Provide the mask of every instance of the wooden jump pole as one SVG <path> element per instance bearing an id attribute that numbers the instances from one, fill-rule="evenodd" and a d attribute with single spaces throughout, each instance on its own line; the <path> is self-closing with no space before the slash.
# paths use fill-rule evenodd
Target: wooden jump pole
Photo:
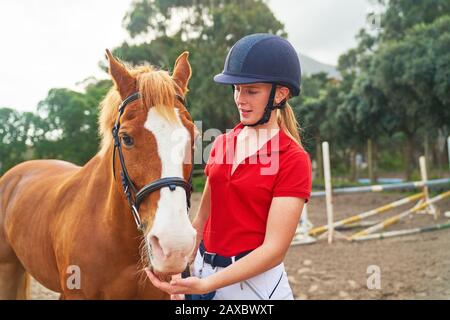
<path id="1" fill-rule="evenodd" d="M 352 241 L 359 237 L 368 235 L 380 230 L 384 229 L 389 226 L 397 222 L 410 214 L 418 211 L 424 208 L 430 204 L 434 203 L 443 199 L 450 196 L 450 190 L 432 198 L 413 208 L 403 212 L 397 215 L 387 219 L 374 226 L 368 228 L 352 235 L 348 239 Z"/>
<path id="2" fill-rule="evenodd" d="M 417 233 L 426 232 L 450 228 L 450 222 L 449 222 L 442 224 L 438 224 L 426 227 L 401 230 L 392 231 L 379 233 L 371 234 L 365 236 L 361 236 L 354 239 L 356 241 L 361 241 L 386 238 L 398 236 L 408 235 Z"/>
<path id="3" fill-rule="evenodd" d="M 408 203 L 413 202 L 422 198 L 424 194 L 423 193 L 419 193 L 414 195 L 406 197 L 380 207 L 367 211 L 333 223 L 333 228 L 335 228 L 352 223 L 354 223 L 371 216 L 383 213 L 394 208 L 401 206 Z M 317 227 L 310 230 L 309 233 L 310 236 L 316 236 L 328 230 L 328 225 L 322 225 L 324 226 Z"/>
<path id="4" fill-rule="evenodd" d="M 333 195 L 344 194 L 366 193 L 375 192 L 379 192 L 393 190 L 401 190 L 422 188 L 424 185 L 423 181 L 414 181 L 412 182 L 405 182 L 392 184 L 376 185 L 365 186 L 355 187 L 351 187 L 339 188 L 333 189 Z M 429 188 L 444 185 L 448 185 L 450 182 L 450 178 L 443 178 L 439 179 L 428 180 L 426 184 Z M 314 191 L 311 193 L 311 197 L 326 197 L 326 191 Z"/>

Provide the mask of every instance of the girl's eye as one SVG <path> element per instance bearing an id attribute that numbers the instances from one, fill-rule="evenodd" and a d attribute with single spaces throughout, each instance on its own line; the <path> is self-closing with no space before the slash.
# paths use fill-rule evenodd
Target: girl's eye
<path id="1" fill-rule="evenodd" d="M 251 94 L 255 94 L 259 92 L 253 90 L 249 90 L 248 93 Z"/>
<path id="2" fill-rule="evenodd" d="M 134 145 L 134 141 L 133 138 L 127 135 L 123 135 L 122 138 L 122 143 L 127 147 L 132 147 Z"/>

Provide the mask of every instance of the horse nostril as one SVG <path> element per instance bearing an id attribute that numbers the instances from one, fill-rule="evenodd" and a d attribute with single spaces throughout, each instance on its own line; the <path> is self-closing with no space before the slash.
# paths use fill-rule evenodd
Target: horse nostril
<path id="1" fill-rule="evenodd" d="M 150 238 L 150 245 L 156 256 L 162 257 L 166 258 L 166 256 L 161 245 L 160 244 L 159 238 L 153 235 Z"/>

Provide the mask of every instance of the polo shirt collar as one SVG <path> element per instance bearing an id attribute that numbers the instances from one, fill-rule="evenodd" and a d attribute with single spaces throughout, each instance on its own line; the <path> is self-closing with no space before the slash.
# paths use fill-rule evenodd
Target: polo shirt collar
<path id="1" fill-rule="evenodd" d="M 293 140 L 285 133 L 283 129 L 280 128 L 279 132 L 266 143 L 258 150 L 256 154 L 263 155 L 269 155 L 273 152 L 282 152 L 287 150 Z M 233 149 L 230 150 L 229 148 L 234 148 L 238 135 L 244 127 L 244 126 L 241 122 L 237 125 L 230 131 L 226 135 L 227 151 L 233 151 Z"/>

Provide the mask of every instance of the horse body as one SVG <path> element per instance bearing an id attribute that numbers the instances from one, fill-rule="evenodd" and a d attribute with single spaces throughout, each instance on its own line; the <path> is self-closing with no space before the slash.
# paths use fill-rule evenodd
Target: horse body
<path id="1" fill-rule="evenodd" d="M 174 225 L 177 233 L 168 231 L 167 219 L 163 215 L 174 216 L 168 203 L 180 198 L 180 189 L 175 192 L 165 191 L 166 202 L 160 203 L 159 191 L 152 193 L 140 206 L 140 212 L 146 213 L 144 218 L 148 226 L 143 238 L 134 221 L 117 171 L 117 181 L 113 174 L 113 168 L 120 168 L 120 162 L 114 156 L 114 144 L 109 144 L 83 167 L 59 160 L 32 160 L 17 165 L 0 178 L 0 299 L 26 298 L 27 272 L 47 288 L 60 293 L 63 299 L 169 299 L 168 295 L 152 286 L 142 269 L 150 263 L 159 267 L 163 277 L 180 272 L 193 249 L 195 234 L 186 214 Z M 157 179 L 156 173 L 158 166 L 149 167 L 148 162 L 156 163 L 159 158 L 146 159 L 142 156 L 156 147 L 148 145 L 138 153 L 124 153 L 130 164 L 130 171 L 141 186 L 140 180 Z M 139 141 L 154 141 L 153 135 L 144 129 L 145 119 L 136 108 L 124 116 L 124 127 Z M 132 76 L 110 57 L 110 67 L 113 78 L 123 79 Z M 142 248 L 143 243 L 156 248 L 155 256 L 147 257 Z M 158 230 L 151 229 L 154 221 L 158 222 Z M 116 84 L 121 95 L 121 83 L 117 79 Z M 182 174 L 191 169 L 183 165 Z M 187 54 L 181 61 L 187 63 Z M 190 66 L 189 75 L 184 82 L 185 86 L 190 76 Z M 184 117 L 181 121 L 185 125 L 186 121 Z M 174 76 L 178 72 L 175 66 Z M 170 240 L 174 235 L 178 238 Z"/>
<path id="2" fill-rule="evenodd" d="M 140 290 L 136 282 L 136 274 L 140 257 L 138 233 L 125 202 L 113 200 L 119 198 L 115 194 L 119 190 L 98 190 L 99 186 L 111 186 L 105 170 L 111 170 L 110 159 L 103 161 L 96 156 L 85 167 L 81 168 L 66 162 L 51 160 L 39 160 L 24 162 L 8 172 L 0 181 L 0 191 L 2 195 L 2 204 L 0 208 L 1 236 L 11 247 L 3 247 L 0 251 L 1 261 L 9 261 L 16 266 L 14 273 L 23 266 L 33 277 L 46 287 L 54 291 L 63 293 L 64 298 L 151 298 L 148 294 L 148 290 Z M 70 266 L 77 266 L 80 270 L 81 290 L 67 288 L 66 282 L 71 274 Z M 98 216 L 106 208 L 111 208 L 107 211 L 112 216 Z M 6 296 L 13 298 L 17 292 L 1 292 Z M 155 298 L 165 298 L 160 292 L 154 292 Z M 1 277 L 10 277 L 12 272 L 5 272 Z M 125 219 L 113 216 L 129 214 Z M 23 272 L 16 277 L 23 277 Z"/>
<path id="3" fill-rule="evenodd" d="M 78 170 L 75 166 L 55 161 L 52 166 L 51 161 L 33 161 L 25 162 L 8 171 L 0 180 L 1 203 L 0 210 L 0 234 L 1 242 L 0 255 L 3 266 L 0 270 L 1 284 L 0 290 L 3 298 L 12 298 L 17 294 L 12 287 L 4 288 L 8 278 L 14 277 L 19 278 L 24 277 L 24 268 L 28 270 L 34 270 L 33 265 L 40 265 L 34 276 L 52 290 L 61 292 L 58 276 L 58 267 L 56 262 L 52 239 L 54 235 L 54 230 L 56 207 L 60 202 L 55 203 L 57 190 L 45 187 L 53 185 L 59 186 L 60 180 L 66 180 Z"/>

